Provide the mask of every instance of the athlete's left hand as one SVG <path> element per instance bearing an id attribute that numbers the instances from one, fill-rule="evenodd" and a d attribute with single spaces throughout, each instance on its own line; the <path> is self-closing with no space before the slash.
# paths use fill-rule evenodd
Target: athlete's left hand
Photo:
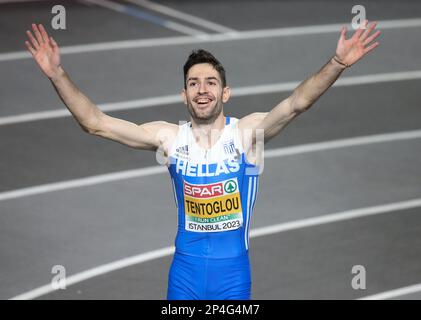
<path id="1" fill-rule="evenodd" d="M 347 30 L 346 25 L 342 27 L 340 38 L 339 38 L 336 50 L 335 58 L 345 64 L 351 66 L 379 45 L 379 42 L 371 43 L 380 35 L 380 31 L 372 32 L 375 28 L 377 24 L 376 22 L 371 23 L 367 29 L 368 24 L 368 20 L 365 20 L 363 24 L 361 24 L 360 28 L 356 30 L 352 37 L 346 40 L 346 34 Z"/>

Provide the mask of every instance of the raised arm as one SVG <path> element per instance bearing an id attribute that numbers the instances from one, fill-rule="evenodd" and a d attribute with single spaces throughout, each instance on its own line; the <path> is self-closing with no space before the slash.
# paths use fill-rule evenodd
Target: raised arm
<path id="1" fill-rule="evenodd" d="M 254 113 L 242 118 L 239 122 L 239 128 L 243 130 L 252 129 L 264 129 L 265 143 L 280 132 L 287 124 L 301 113 L 309 109 L 326 90 L 333 84 L 346 68 L 354 64 L 380 44 L 377 42 L 371 43 L 380 35 L 380 31 L 372 32 L 375 29 L 376 23 L 372 23 L 367 29 L 368 21 L 365 21 L 364 25 L 358 29 L 350 39 L 346 39 L 347 28 L 343 27 L 338 41 L 335 55 L 315 74 L 300 84 L 289 97 L 281 102 L 269 112 L 263 113 Z"/>
<path id="2" fill-rule="evenodd" d="M 42 25 L 38 25 L 32 24 L 33 35 L 29 29 L 26 33 L 30 41 L 25 42 L 27 48 L 44 74 L 48 77 L 62 101 L 85 132 L 115 141 L 134 148 L 148 150 L 154 150 L 166 143 L 166 139 L 179 129 L 177 125 L 161 121 L 152 122 L 139 125 L 120 119 L 114 118 L 105 114 L 85 95 L 79 90 L 62 67 L 60 61 L 60 53 L 58 45 L 52 37 L 49 37 L 45 29 Z"/>

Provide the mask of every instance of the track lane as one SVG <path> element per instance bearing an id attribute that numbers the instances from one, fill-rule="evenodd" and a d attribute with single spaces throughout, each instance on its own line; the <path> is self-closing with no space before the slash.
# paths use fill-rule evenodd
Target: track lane
<path id="1" fill-rule="evenodd" d="M 51 281 L 51 267 L 56 264 L 65 265 L 69 275 L 106 263 L 173 244 L 176 228 L 176 213 L 169 178 L 165 173 L 146 179 L 134 179 L 40 195 L 0 202 L 0 248 L 1 260 L 9 262 L 1 266 L 1 285 L 0 297 L 9 298 Z M 259 227 L 352 209 L 417 198 L 421 192 L 418 178 L 421 174 L 417 153 L 421 148 L 421 140 L 412 140 L 326 151 L 281 158 L 272 158 L 265 161 L 265 170 L 271 174 L 263 173 L 251 228 Z"/>
<path id="2" fill-rule="evenodd" d="M 224 64 L 227 69 L 228 84 L 232 87 L 252 86 L 258 84 L 265 84 L 296 81 L 302 81 L 322 67 L 332 55 L 338 38 L 336 34 L 303 35 L 294 37 L 251 39 L 213 43 L 194 44 L 106 51 L 67 55 L 63 57 L 63 65 L 77 85 L 96 103 L 110 103 L 180 93 L 182 86 L 182 67 L 189 52 L 195 48 L 202 47 L 212 51 Z M 1 62 L 4 72 L 0 75 L 2 103 L 0 116 L 15 115 L 39 111 L 56 110 L 63 108 L 51 85 L 38 70 L 34 62 L 29 59 Z M 408 38 L 416 39 L 421 28 L 387 29 L 382 33 L 382 43 L 375 55 L 370 55 L 360 63 L 346 72 L 346 76 L 362 75 L 380 73 L 419 70 L 421 59 L 416 53 L 421 50 L 421 43 L 414 41 L 407 42 Z M 313 50 L 302 50 L 303 46 Z M 241 52 L 241 60 L 237 57 Z"/>
<path id="3" fill-rule="evenodd" d="M 62 118 L 20 124 L 0 126 L 0 135 L 8 138 L 0 140 L 0 149 L 9 151 L 0 157 L 0 192 L 31 186 L 101 174 L 157 165 L 154 153 L 127 148 L 120 144 L 89 135 L 83 132 L 72 118 Z M 421 110 L 418 105 L 421 98 L 418 88 L 421 84 L 421 80 L 417 80 L 334 88 L 328 91 L 308 112 L 303 114 L 286 128 L 280 136 L 275 138 L 266 145 L 267 149 L 359 136 L 421 129 Z M 109 113 L 111 115 L 137 123 L 162 119 L 176 123 L 181 119 L 186 119 L 186 107 L 182 103 L 137 110 L 133 110 Z M 267 94 L 234 98 L 225 106 L 225 114 L 240 117 L 256 111 L 267 111 L 289 93 Z"/>

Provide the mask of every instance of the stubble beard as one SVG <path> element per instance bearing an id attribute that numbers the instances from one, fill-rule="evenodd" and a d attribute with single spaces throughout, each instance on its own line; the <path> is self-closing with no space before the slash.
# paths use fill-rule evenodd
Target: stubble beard
<path id="1" fill-rule="evenodd" d="M 187 107 L 188 105 L 188 110 L 190 115 L 197 124 L 209 124 L 214 122 L 218 117 L 222 111 L 223 106 L 222 97 L 220 97 L 216 102 L 215 106 L 208 113 L 203 115 L 199 115 L 194 108 L 191 100 L 188 100 Z"/>

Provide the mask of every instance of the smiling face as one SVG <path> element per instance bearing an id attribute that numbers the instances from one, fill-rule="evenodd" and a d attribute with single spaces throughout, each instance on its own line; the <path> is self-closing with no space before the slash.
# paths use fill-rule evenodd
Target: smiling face
<path id="1" fill-rule="evenodd" d="M 208 124 L 214 122 L 222 112 L 223 104 L 227 102 L 230 95 L 230 91 L 228 87 L 223 88 L 221 79 L 219 73 L 211 64 L 205 63 L 200 63 L 192 66 L 187 73 L 186 82 L 186 89 L 183 90 L 183 99 L 193 120 L 197 123 Z"/>

